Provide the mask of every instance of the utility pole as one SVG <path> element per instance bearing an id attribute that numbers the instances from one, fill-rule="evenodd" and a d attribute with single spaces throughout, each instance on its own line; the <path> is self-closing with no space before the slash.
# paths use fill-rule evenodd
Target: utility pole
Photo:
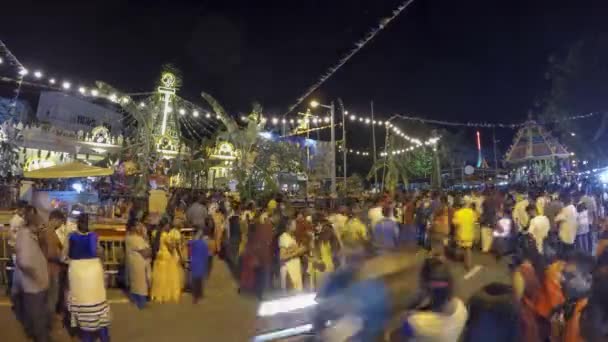
<path id="1" fill-rule="evenodd" d="M 347 112 L 344 110 L 343 106 L 341 106 L 342 110 L 342 138 L 343 142 L 342 146 L 343 152 L 343 172 L 344 180 L 343 178 L 344 194 L 346 198 L 347 188 L 347 151 L 346 124 L 346 116 Z"/>
<path id="2" fill-rule="evenodd" d="M 495 177 L 497 174 L 498 166 L 497 147 L 497 142 L 495 134 L 495 126 L 493 129 L 493 147 L 494 161 L 495 173 Z"/>
<path id="3" fill-rule="evenodd" d="M 373 159 L 373 163 L 375 169 L 376 166 L 377 157 L 376 146 L 375 128 L 374 119 L 374 104 L 372 100 L 370 104 L 371 108 L 372 132 L 372 139 Z M 378 170 L 374 169 L 374 187 L 378 185 L 378 178 L 377 171 Z"/>
<path id="4" fill-rule="evenodd" d="M 384 189 L 385 178 L 387 165 L 387 161 L 389 157 L 388 147 L 389 143 L 389 129 L 390 119 L 386 122 L 385 129 L 385 138 L 384 159 L 384 164 L 382 177 L 381 184 L 379 191 L 383 191 Z"/>
<path id="5" fill-rule="evenodd" d="M 336 151 L 335 128 L 335 106 L 333 100 L 330 105 L 330 115 L 331 137 L 331 144 L 330 142 L 332 152 L 331 155 L 331 183 L 330 192 L 332 197 L 336 195 Z"/>

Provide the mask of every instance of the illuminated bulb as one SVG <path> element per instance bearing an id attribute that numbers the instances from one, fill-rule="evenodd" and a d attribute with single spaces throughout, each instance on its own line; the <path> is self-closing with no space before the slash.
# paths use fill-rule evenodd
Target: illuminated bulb
<path id="1" fill-rule="evenodd" d="M 302 119 L 297 119 L 297 123 L 300 124 L 302 123 Z"/>
<path id="2" fill-rule="evenodd" d="M 329 123 L 331 121 L 330 117 L 327 117 L 324 119 L 325 123 Z"/>
<path id="3" fill-rule="evenodd" d="M 199 116 L 199 112 L 195 110 L 194 112 L 193 110 L 193 115 L 194 117 L 198 117 Z"/>
<path id="4" fill-rule="evenodd" d="M 350 113 L 347 111 L 345 111 L 344 114 L 347 115 Z"/>
<path id="5" fill-rule="evenodd" d="M 62 85 L 63 88 L 67 90 L 68 89 L 70 89 L 71 85 L 71 83 L 66 81 L 64 81 Z"/>
<path id="6" fill-rule="evenodd" d="M 111 94 L 109 98 L 112 102 L 117 102 L 117 95 L 115 94 Z"/>
<path id="7" fill-rule="evenodd" d="M 185 109 L 181 108 L 179 110 L 179 114 L 181 115 L 185 115 L 186 112 Z"/>
<path id="8" fill-rule="evenodd" d="M 36 78 L 41 78 L 43 75 L 41 71 L 36 71 L 35 70 L 34 75 Z"/>
<path id="9" fill-rule="evenodd" d="M 211 116 L 210 112 L 209 114 L 208 112 L 206 115 L 206 118 L 210 118 Z"/>
<path id="10" fill-rule="evenodd" d="M 313 118 L 312 122 L 314 122 L 312 123 L 316 125 L 318 121 L 318 119 L 317 118 Z"/>
<path id="11" fill-rule="evenodd" d="M 127 104 L 129 101 L 130 100 L 126 97 L 123 97 L 121 101 L 122 101 L 123 104 Z"/>
<path id="12" fill-rule="evenodd" d="M 217 114 L 216 117 L 218 120 L 221 118 L 220 114 Z"/>
<path id="13" fill-rule="evenodd" d="M 378 124 L 380 125 L 384 125 L 384 122 L 383 121 L 379 121 Z"/>
<path id="14" fill-rule="evenodd" d="M 22 68 L 19 72 L 20 75 L 22 76 L 26 76 L 29 72 L 26 68 Z"/>
<path id="15" fill-rule="evenodd" d="M 374 125 L 378 124 L 377 123 L 377 121 L 375 120 L 371 123 Z"/>
<path id="16" fill-rule="evenodd" d="M 145 103 L 144 102 L 140 102 L 139 105 L 139 107 L 145 107 Z"/>
<path id="17" fill-rule="evenodd" d="M 241 120 L 244 121 L 248 120 L 247 119 L 245 116 L 241 116 Z"/>
<path id="18" fill-rule="evenodd" d="M 351 122 L 352 121 L 356 120 L 356 116 L 355 115 L 351 115 L 350 118 Z"/>
<path id="19" fill-rule="evenodd" d="M 51 78 L 49 81 L 50 84 L 55 84 L 55 82 L 56 82 L 54 78 Z"/>
<path id="20" fill-rule="evenodd" d="M 361 117 L 359 117 L 359 121 L 362 122 L 365 120 Z"/>
<path id="21" fill-rule="evenodd" d="M 3 60 L 0 56 L 0 64 L 4 63 L 3 62 Z"/>
<path id="22" fill-rule="evenodd" d="M 267 121 L 268 120 L 264 117 L 262 117 L 261 120 L 262 123 L 266 123 Z"/>
<path id="23" fill-rule="evenodd" d="M 86 90 L 87 89 L 83 87 L 79 87 L 79 89 L 78 89 L 81 94 L 85 94 Z"/>
<path id="24" fill-rule="evenodd" d="M 287 122 L 286 119 L 282 119 L 282 123 L 285 124 Z"/>
<path id="25" fill-rule="evenodd" d="M 278 123 L 278 119 L 277 118 L 273 118 L 272 120 L 272 124 L 276 125 Z"/>
<path id="26" fill-rule="evenodd" d="M 365 122 L 367 124 L 371 123 L 370 122 L 370 119 L 366 119 Z"/>
<path id="27" fill-rule="evenodd" d="M 294 124 L 294 119 L 291 119 L 289 120 L 290 124 Z"/>

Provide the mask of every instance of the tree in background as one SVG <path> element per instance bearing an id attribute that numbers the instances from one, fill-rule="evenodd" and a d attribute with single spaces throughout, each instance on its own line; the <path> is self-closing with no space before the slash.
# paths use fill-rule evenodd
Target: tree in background
<path id="1" fill-rule="evenodd" d="M 365 190 L 364 186 L 363 179 L 359 174 L 354 173 L 350 176 L 346 178 L 346 190 L 343 182 L 337 182 L 337 191 L 339 196 L 343 198 L 350 197 L 357 197 L 362 194 Z M 372 176 L 373 179 L 373 173 Z"/>
<path id="2" fill-rule="evenodd" d="M 3 179 L 19 175 L 22 173 L 22 166 L 19 160 L 19 148 L 17 144 L 22 138 L 19 130 L 8 121 L 6 121 L 0 125 L 0 178 Z"/>
<path id="3" fill-rule="evenodd" d="M 242 200 L 246 200 L 280 191 L 276 176 L 280 173 L 294 173 L 302 171 L 302 152 L 298 146 L 285 142 L 272 140 L 262 136 L 264 126 L 261 119 L 262 107 L 258 104 L 254 104 L 252 112 L 247 117 L 247 125 L 241 128 L 235 123 L 226 125 L 226 130 L 217 137 L 233 144 L 238 153 L 233 172 L 238 183 L 237 187 Z M 221 106 L 217 103 L 213 107 L 220 110 Z"/>
<path id="4" fill-rule="evenodd" d="M 548 128 L 553 130 L 553 134 L 581 159 L 600 161 L 608 156 L 602 147 L 607 141 L 605 132 L 608 125 L 608 74 L 608 35 L 603 34 L 596 37 L 586 38 L 575 43 L 562 55 L 553 55 L 549 57 L 549 67 L 545 75 L 551 87 L 544 98 L 536 104 L 540 112 L 539 117 L 541 123 L 547 123 Z M 590 113 L 597 112 L 602 113 L 601 123 L 598 123 L 598 115 L 592 119 L 580 120 L 564 120 L 572 116 Z"/>

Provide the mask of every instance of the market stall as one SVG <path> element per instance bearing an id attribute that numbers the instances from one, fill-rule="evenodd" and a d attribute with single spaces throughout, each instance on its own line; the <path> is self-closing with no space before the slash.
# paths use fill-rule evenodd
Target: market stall
<path id="1" fill-rule="evenodd" d="M 61 180 L 65 183 L 60 186 L 55 185 L 54 189 L 34 186 L 32 190 L 31 203 L 38 208 L 43 215 L 54 209 L 61 209 L 70 214 L 78 212 L 85 212 L 91 215 L 90 228 L 96 231 L 102 236 L 123 236 L 126 229 L 126 217 L 118 217 L 114 214 L 121 211 L 116 209 L 114 203 L 104 204 L 100 202 L 99 193 L 99 184 L 103 185 L 103 178 L 115 174 L 113 169 L 94 166 L 79 162 L 67 163 L 25 172 L 23 178 L 37 180 Z"/>

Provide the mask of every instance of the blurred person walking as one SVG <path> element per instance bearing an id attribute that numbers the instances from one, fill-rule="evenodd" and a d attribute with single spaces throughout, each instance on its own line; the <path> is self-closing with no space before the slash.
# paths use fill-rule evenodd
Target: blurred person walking
<path id="1" fill-rule="evenodd" d="M 131 299 L 139 309 L 143 309 L 146 305 L 148 297 L 150 293 L 151 275 L 151 263 L 152 251 L 148 243 L 145 238 L 145 226 L 141 223 L 137 222 L 129 225 L 129 230 L 125 239 L 126 259 L 127 267 L 129 274 L 129 290 Z"/>
<path id="2" fill-rule="evenodd" d="M 110 337 L 108 328 L 110 324 L 110 307 L 107 301 L 103 267 L 100 256 L 102 252 L 99 246 L 99 238 L 94 232 L 90 232 L 88 214 L 79 214 L 77 222 L 77 231 L 69 235 L 68 247 L 69 265 L 68 274 L 69 284 L 68 309 L 70 316 L 71 327 L 79 330 L 82 341 L 93 341 L 98 338 L 103 342 L 109 341 Z"/>
<path id="3" fill-rule="evenodd" d="M 372 242 L 375 252 L 381 254 L 387 253 L 396 250 L 399 245 L 400 232 L 398 224 L 392 218 L 392 209 L 389 205 L 382 208 L 383 218 L 372 228 Z"/>
<path id="4" fill-rule="evenodd" d="M 42 221 L 38 215 L 37 210 L 31 206 L 24 207 L 23 216 L 24 222 L 17 232 L 15 244 L 16 263 L 20 286 L 23 314 L 23 323 L 27 334 L 36 342 L 44 342 L 49 341 L 49 318 L 50 316 L 47 299 L 49 286 L 49 274 L 47 261 L 39 244 L 38 235 L 42 226 Z"/>
<path id="5" fill-rule="evenodd" d="M 465 206 L 461 203 L 457 203 L 456 206 L 457 209 L 454 214 L 453 223 L 456 228 L 455 240 L 458 247 L 463 250 L 464 260 L 464 266 L 467 271 L 471 269 L 472 265 L 472 250 L 474 239 L 476 213 L 470 208 Z"/>
<path id="6" fill-rule="evenodd" d="M 195 304 L 204 297 L 205 282 L 208 277 L 209 273 L 208 265 L 210 253 L 208 238 L 211 234 L 210 229 L 206 228 L 202 229 L 199 227 L 192 238 L 189 242 L 190 264 L 190 275 L 191 277 L 190 282 L 194 305 Z"/>
<path id="7" fill-rule="evenodd" d="M 166 302 L 178 302 L 181 296 L 183 277 L 183 272 L 181 268 L 181 260 L 179 248 L 180 248 L 181 236 L 177 229 L 171 229 L 169 221 L 165 216 L 160 223 L 160 229 L 154 237 L 158 242 L 159 249 L 156 255 L 152 271 L 152 284 L 150 296 L 153 301 L 161 303 Z"/>
<path id="8" fill-rule="evenodd" d="M 61 289 L 61 275 L 64 265 L 63 250 L 63 246 L 56 231 L 66 223 L 66 215 L 60 210 L 56 209 L 50 212 L 48 224 L 45 229 L 40 233 L 40 245 L 48 263 L 49 279 L 49 285 L 47 303 L 52 325 L 55 320 L 60 320 L 60 318 L 55 316 L 57 312 Z"/>
<path id="9" fill-rule="evenodd" d="M 448 265 L 436 258 L 426 259 L 420 273 L 420 285 L 423 292 L 427 297 L 428 304 L 410 313 L 407 318 L 402 328 L 403 335 L 407 340 L 422 341 L 447 342 L 458 341 L 466 324 L 468 315 L 467 309 L 463 301 L 454 295 L 454 282 Z"/>

